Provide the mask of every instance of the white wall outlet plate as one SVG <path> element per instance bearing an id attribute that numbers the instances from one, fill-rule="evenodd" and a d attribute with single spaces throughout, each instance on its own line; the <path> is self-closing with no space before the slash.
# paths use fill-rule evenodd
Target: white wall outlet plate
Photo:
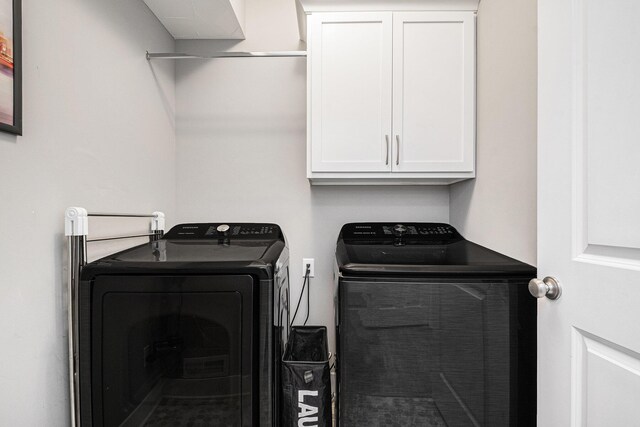
<path id="1" fill-rule="evenodd" d="M 307 265 L 310 265 L 310 270 L 309 277 L 314 277 L 314 270 L 315 272 L 314 265 L 314 259 L 312 258 L 303 258 L 303 262 L 302 271 L 303 277 L 304 277 L 306 273 Z"/>

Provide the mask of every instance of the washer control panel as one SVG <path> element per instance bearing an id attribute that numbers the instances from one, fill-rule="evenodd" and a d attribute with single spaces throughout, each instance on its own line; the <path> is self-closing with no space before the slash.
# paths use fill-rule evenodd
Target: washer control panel
<path id="1" fill-rule="evenodd" d="M 454 227 L 448 224 L 440 223 L 351 223 L 343 226 L 341 233 L 342 238 L 349 241 L 380 239 L 404 239 L 418 241 L 430 241 L 434 240 L 443 241 L 449 240 L 453 241 L 461 239 L 461 237 Z"/>

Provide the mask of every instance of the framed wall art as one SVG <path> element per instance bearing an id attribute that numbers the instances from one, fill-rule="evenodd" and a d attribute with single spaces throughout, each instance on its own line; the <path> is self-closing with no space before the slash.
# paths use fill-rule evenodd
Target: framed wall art
<path id="1" fill-rule="evenodd" d="M 21 135 L 22 131 L 22 75 L 21 62 L 22 56 L 21 33 L 21 0 L 0 0 L 0 131 Z"/>

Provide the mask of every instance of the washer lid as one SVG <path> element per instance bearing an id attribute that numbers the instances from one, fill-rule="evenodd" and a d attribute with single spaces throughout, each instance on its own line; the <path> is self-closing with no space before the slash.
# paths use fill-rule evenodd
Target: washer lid
<path id="1" fill-rule="evenodd" d="M 442 223 L 351 223 L 343 226 L 338 241 L 336 251 L 337 262 L 340 272 L 346 275 L 396 275 L 400 274 L 445 276 L 456 275 L 524 275 L 534 277 L 535 268 L 464 239 L 451 225 Z"/>

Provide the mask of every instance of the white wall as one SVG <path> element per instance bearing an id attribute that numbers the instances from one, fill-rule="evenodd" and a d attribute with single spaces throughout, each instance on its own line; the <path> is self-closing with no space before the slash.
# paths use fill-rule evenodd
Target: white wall
<path id="1" fill-rule="evenodd" d="M 95 211 L 149 212 L 160 209 L 173 217 L 175 189 L 174 66 L 171 62 L 150 64 L 144 59 L 145 50 L 172 51 L 175 43 L 141 1 L 58 0 L 56 1 L 23 1 L 24 87 L 24 137 L 0 134 L 0 231 L 0 344 L 0 426 L 68 426 L 66 326 L 63 285 L 63 213 L 67 206 L 79 205 Z"/>
<path id="2" fill-rule="evenodd" d="M 537 0 L 481 0 L 478 16 L 477 43 L 478 52 L 477 75 L 477 178 L 451 186 L 450 203 L 451 222 L 467 238 L 518 259 L 536 265 L 536 210 L 537 70 Z"/>
<path id="3" fill-rule="evenodd" d="M 297 298 L 302 280 L 302 257 L 315 257 L 316 276 L 311 283 L 313 304 L 310 323 L 327 325 L 333 340 L 333 265 L 336 238 L 343 223 L 357 221 L 448 221 L 449 190 L 445 187 L 311 187 L 305 177 L 306 123 L 306 63 L 304 59 L 286 58 L 241 59 L 183 60 L 176 64 L 177 190 L 177 211 L 179 221 L 262 221 L 279 223 L 287 235 L 291 251 L 292 269 L 292 298 Z M 225 41 L 178 41 L 178 51 L 203 53 L 209 50 L 294 50 L 300 48 L 294 0 L 246 0 L 246 40 L 238 43 Z M 302 319 L 306 312 L 301 308 Z"/>

